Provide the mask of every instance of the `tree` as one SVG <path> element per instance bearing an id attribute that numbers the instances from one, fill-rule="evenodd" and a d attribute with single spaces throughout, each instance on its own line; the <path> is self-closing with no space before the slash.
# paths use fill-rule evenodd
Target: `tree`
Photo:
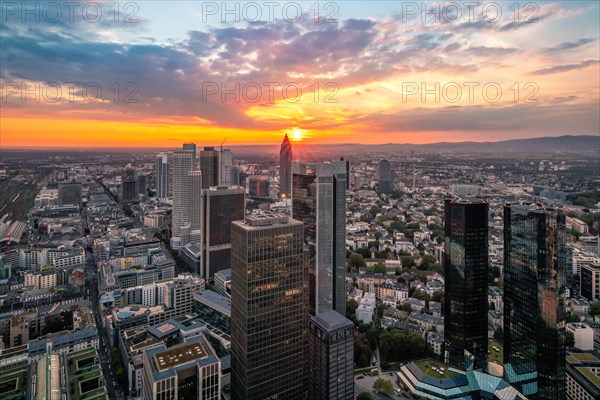
<path id="1" fill-rule="evenodd" d="M 367 367 L 371 364 L 369 362 L 370 356 L 370 352 L 368 347 L 368 343 L 364 337 L 356 336 L 354 342 L 354 353 L 355 361 L 357 368 Z"/>
<path id="2" fill-rule="evenodd" d="M 371 347 L 371 349 L 375 349 L 376 346 L 379 339 L 379 334 L 380 330 L 379 328 L 375 326 L 371 326 L 365 335 Z"/>
<path id="3" fill-rule="evenodd" d="M 565 339 L 565 346 L 568 348 L 574 347 L 575 346 L 575 342 L 574 335 L 572 332 L 567 330 L 566 332 Z"/>
<path id="4" fill-rule="evenodd" d="M 434 292 L 431 298 L 432 301 L 437 302 L 442 302 L 444 298 L 444 291 L 440 290 Z"/>
<path id="5" fill-rule="evenodd" d="M 347 301 L 346 308 L 346 316 L 347 318 L 352 320 L 355 315 L 357 307 L 358 309 L 358 304 L 355 299 L 351 299 Z"/>
<path id="6" fill-rule="evenodd" d="M 402 267 L 405 268 L 409 268 L 414 265 L 415 265 L 414 260 L 411 256 L 403 256 L 401 259 Z"/>
<path id="7" fill-rule="evenodd" d="M 363 392 L 358 395 L 357 400 L 374 400 L 373 396 L 369 393 L 367 392 Z"/>
<path id="8" fill-rule="evenodd" d="M 388 397 L 392 397 L 394 394 L 394 388 L 391 382 L 387 380 L 381 378 L 377 378 L 373 384 L 373 388 L 379 392 L 380 392 L 388 396 Z"/>
<path id="9" fill-rule="evenodd" d="M 422 270 L 426 270 L 430 267 L 428 266 L 435 264 L 437 261 L 434 255 L 427 254 L 422 257 L 419 270 L 420 269 Z"/>
<path id="10" fill-rule="evenodd" d="M 600 302 L 593 302 L 590 307 L 590 315 L 593 316 L 600 315 Z"/>
<path id="11" fill-rule="evenodd" d="M 349 258 L 348 263 L 349 266 L 357 269 L 361 267 L 365 267 L 366 265 L 363 255 L 356 253 L 352 253 Z"/>
<path id="12" fill-rule="evenodd" d="M 397 309 L 403 311 L 410 313 L 412 312 L 412 307 L 409 303 L 405 303 L 397 306 Z"/>
<path id="13" fill-rule="evenodd" d="M 386 274 L 386 267 L 384 263 L 378 262 L 380 263 L 375 264 L 373 269 L 373 273 L 378 274 Z"/>
<path id="14" fill-rule="evenodd" d="M 499 342 L 499 343 L 503 343 L 503 331 L 502 327 L 498 327 L 494 332 L 493 339 Z"/>

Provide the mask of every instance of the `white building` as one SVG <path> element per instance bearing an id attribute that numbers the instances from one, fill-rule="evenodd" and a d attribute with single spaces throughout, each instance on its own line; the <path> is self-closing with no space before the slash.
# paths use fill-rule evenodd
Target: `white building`
<path id="1" fill-rule="evenodd" d="M 594 331 L 590 326 L 585 323 L 569 323 L 566 328 L 569 332 L 573 333 L 575 340 L 575 348 L 582 350 L 594 350 Z"/>
<path id="2" fill-rule="evenodd" d="M 362 298 L 358 307 L 356 311 L 356 319 L 364 323 L 373 323 L 373 315 L 375 310 L 376 300 L 374 293 L 365 293 Z"/>

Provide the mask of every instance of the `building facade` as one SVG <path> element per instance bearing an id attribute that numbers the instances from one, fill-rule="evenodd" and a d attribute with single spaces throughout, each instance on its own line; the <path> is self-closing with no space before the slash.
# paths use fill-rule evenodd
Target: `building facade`
<path id="1" fill-rule="evenodd" d="M 354 398 L 354 325 L 351 321 L 334 311 L 330 310 L 312 317 L 309 323 L 308 365 L 309 371 L 308 379 L 309 399 L 314 400 L 334 399 L 343 400 L 350 400 Z"/>
<path id="2" fill-rule="evenodd" d="M 286 216 L 263 215 L 248 217 L 243 221 L 235 221 L 232 225 L 232 266 L 231 327 L 232 353 L 231 398 L 235 400 L 251 399 L 304 399 L 306 394 L 306 356 L 308 323 L 306 258 L 303 249 L 303 224 Z"/>
<path id="3" fill-rule="evenodd" d="M 345 288 L 346 261 L 345 256 L 346 224 L 345 204 L 346 188 L 346 162 L 325 162 L 323 163 L 292 163 L 292 217 L 304 223 L 304 239 L 309 251 L 309 289 L 310 311 L 312 315 L 333 309 L 344 316 L 346 307 Z"/>
<path id="4" fill-rule="evenodd" d="M 280 148 L 279 169 L 280 196 L 283 197 L 289 196 L 291 192 L 291 168 L 293 157 L 293 151 L 291 143 L 286 132 L 286 134 Z"/>
<path id="5" fill-rule="evenodd" d="M 517 204 L 504 206 L 504 373 L 506 379 L 520 389 L 524 395 L 544 399 L 565 400 L 565 293 L 566 271 L 565 230 L 565 216 L 555 211 L 536 205 Z"/>
<path id="6" fill-rule="evenodd" d="M 444 221 L 445 235 L 444 265 L 445 273 L 444 330 L 445 345 L 444 358 L 446 363 L 460 369 L 481 369 L 487 367 L 488 333 L 488 244 L 487 240 L 488 228 L 488 203 L 480 200 L 445 199 L 445 217 Z"/>

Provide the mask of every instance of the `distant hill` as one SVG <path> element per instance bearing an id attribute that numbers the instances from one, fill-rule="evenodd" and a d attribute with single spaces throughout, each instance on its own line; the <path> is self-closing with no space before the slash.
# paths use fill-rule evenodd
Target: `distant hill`
<path id="1" fill-rule="evenodd" d="M 467 153 L 558 153 L 596 153 L 600 155 L 600 136 L 586 135 L 568 135 L 556 137 L 543 137 L 492 142 L 442 142 L 427 144 L 393 143 L 369 145 L 356 143 L 336 144 L 306 144 L 300 145 L 316 157 L 326 154 L 333 154 L 348 155 L 367 152 L 379 152 L 383 153 L 414 150 L 421 151 Z M 230 146 L 234 152 L 249 153 L 279 153 L 279 145 L 257 145 L 255 146 Z"/>

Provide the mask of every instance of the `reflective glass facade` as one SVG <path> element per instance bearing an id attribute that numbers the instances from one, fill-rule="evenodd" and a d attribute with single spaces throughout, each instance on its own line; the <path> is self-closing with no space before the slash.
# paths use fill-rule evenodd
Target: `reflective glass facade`
<path id="1" fill-rule="evenodd" d="M 284 216 L 286 222 L 275 222 L 269 225 L 253 225 L 238 220 L 232 224 L 232 285 L 231 298 L 232 374 L 232 399 L 303 399 L 306 394 L 306 359 L 308 328 L 307 276 L 306 259 L 303 249 L 303 224 Z"/>
<path id="2" fill-rule="evenodd" d="M 446 363 L 460 369 L 481 369 L 487 367 L 488 331 L 488 303 L 487 299 L 488 285 L 488 203 L 480 200 L 461 200 L 445 199 L 445 257 L 444 262 L 445 276 L 444 329 L 445 346 L 444 355 Z"/>
<path id="3" fill-rule="evenodd" d="M 346 271 L 345 250 L 346 223 L 345 218 L 346 168 L 346 162 L 334 162 L 330 163 L 293 163 L 292 168 L 292 216 L 305 224 L 305 242 L 308 248 L 309 255 L 310 283 L 310 311 L 312 315 L 333 309 L 345 316 L 345 275 Z"/>
<path id="4" fill-rule="evenodd" d="M 565 230 L 565 216 L 537 205 L 507 205 L 504 209 L 505 242 L 504 253 L 504 350 L 505 376 L 509 382 L 513 382 L 527 397 L 536 393 L 535 398 L 561 400 L 565 398 L 565 291 L 566 269 Z"/>

